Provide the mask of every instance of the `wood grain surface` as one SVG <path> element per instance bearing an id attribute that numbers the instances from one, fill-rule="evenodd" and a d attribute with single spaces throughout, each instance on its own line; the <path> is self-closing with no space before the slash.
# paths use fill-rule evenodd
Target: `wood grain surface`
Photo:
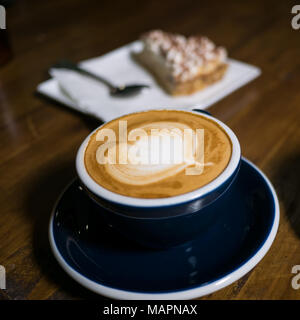
<path id="1" fill-rule="evenodd" d="M 104 299 L 83 288 L 66 275 L 52 256 L 48 243 L 47 230 L 50 212 L 54 202 L 63 188 L 75 175 L 74 164 L 75 154 L 81 142 L 91 130 L 97 126 L 98 122 L 38 96 L 35 91 L 37 85 L 48 78 L 47 69 L 51 64 L 64 57 L 78 61 L 101 55 L 138 38 L 141 33 L 154 28 L 186 34 L 203 33 L 227 48 L 231 57 L 260 67 L 263 73 L 259 78 L 212 106 L 209 111 L 232 128 L 240 140 L 244 156 L 251 160 L 265 172 L 274 185 L 280 199 L 281 217 L 278 234 L 269 252 L 257 266 L 240 280 L 225 288 L 201 299 L 300 299 L 300 291 L 292 288 L 292 267 L 300 263 L 300 30 L 293 30 L 291 25 L 293 1 L 176 1 L 110 1 L 55 0 L 50 1 L 24 0 L 14 1 L 7 11 L 7 29 L 13 53 L 12 59 L 0 69 L 0 209 L 0 264 L 5 266 L 7 274 L 7 289 L 0 291 L 0 299 Z"/>

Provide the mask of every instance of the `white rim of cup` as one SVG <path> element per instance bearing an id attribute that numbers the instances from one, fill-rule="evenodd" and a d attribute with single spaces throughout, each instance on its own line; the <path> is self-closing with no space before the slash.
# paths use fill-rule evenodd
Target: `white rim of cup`
<path id="1" fill-rule="evenodd" d="M 103 124 L 97 128 L 87 136 L 79 148 L 76 158 L 76 168 L 78 176 L 84 185 L 95 195 L 112 202 L 127 206 L 140 207 L 152 207 L 169 206 L 187 202 L 203 196 L 211 192 L 223 184 L 234 172 L 237 168 L 241 158 L 241 150 L 239 142 L 236 136 L 230 128 L 222 122 L 214 117 L 200 112 L 181 109 L 155 109 L 151 110 L 147 110 L 134 113 L 139 113 L 153 111 L 183 111 L 196 114 L 206 118 L 210 119 L 220 125 L 230 138 L 232 143 L 232 152 L 230 160 L 224 171 L 214 180 L 202 187 L 190 192 L 175 196 L 165 198 L 149 199 L 132 197 L 126 196 L 112 192 L 96 183 L 86 170 L 84 162 L 84 157 L 85 151 L 91 136 L 105 124 Z M 114 120 L 122 118 L 123 116 L 115 119 Z"/>

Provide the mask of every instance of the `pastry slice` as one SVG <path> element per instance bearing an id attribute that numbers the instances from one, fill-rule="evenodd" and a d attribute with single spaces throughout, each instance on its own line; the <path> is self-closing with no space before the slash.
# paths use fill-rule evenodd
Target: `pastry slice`
<path id="1" fill-rule="evenodd" d="M 142 35 L 143 49 L 137 56 L 138 60 L 154 75 L 160 85 L 171 95 L 188 95 L 200 90 L 222 79 L 226 71 L 228 66 L 226 62 L 227 58 L 227 53 L 224 47 L 218 47 L 210 40 L 206 37 L 200 36 L 196 36 L 186 37 L 181 35 L 164 32 L 160 30 L 154 30 Z"/>

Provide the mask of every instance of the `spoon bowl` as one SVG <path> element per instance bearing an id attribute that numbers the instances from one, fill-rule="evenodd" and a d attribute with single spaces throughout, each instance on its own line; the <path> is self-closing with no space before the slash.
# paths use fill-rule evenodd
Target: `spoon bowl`
<path id="1" fill-rule="evenodd" d="M 149 87 L 148 85 L 132 84 L 133 85 L 120 86 L 113 89 L 112 88 L 110 92 L 112 96 L 121 97 L 131 97 L 136 95 L 140 93 L 140 91 L 146 88 L 150 88 Z"/>

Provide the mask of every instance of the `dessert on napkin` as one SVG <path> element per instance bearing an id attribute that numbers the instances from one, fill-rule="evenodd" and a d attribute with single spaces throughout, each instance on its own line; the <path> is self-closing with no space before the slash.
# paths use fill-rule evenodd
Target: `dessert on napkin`
<path id="1" fill-rule="evenodd" d="M 141 36 L 143 44 L 143 50 L 137 55 L 137 59 L 153 74 L 160 85 L 171 95 L 188 95 L 200 90 L 220 80 L 226 72 L 228 65 L 226 62 L 227 58 L 227 52 L 225 48 L 216 46 L 213 42 L 206 37 L 202 36 L 194 36 L 186 37 L 182 35 L 169 33 L 159 30 L 153 30 Z"/>

